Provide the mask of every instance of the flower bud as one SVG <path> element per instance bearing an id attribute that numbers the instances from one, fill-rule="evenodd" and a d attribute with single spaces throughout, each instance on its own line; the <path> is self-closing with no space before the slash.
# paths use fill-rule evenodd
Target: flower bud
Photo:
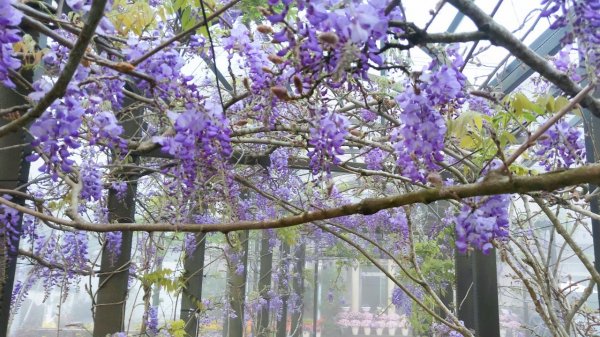
<path id="1" fill-rule="evenodd" d="M 336 45 L 339 40 L 339 39 L 336 33 L 332 32 L 326 32 L 319 35 L 318 38 L 320 42 L 325 43 L 332 45 Z"/>
<path id="2" fill-rule="evenodd" d="M 243 84 L 246 89 L 246 90 L 250 92 L 251 90 L 251 88 L 250 84 L 249 79 L 245 77 L 242 81 Z"/>
<path id="3" fill-rule="evenodd" d="M 286 88 L 282 86 L 275 86 L 270 88 L 271 92 L 278 98 L 281 100 L 286 101 L 290 99 Z"/>
<path id="4" fill-rule="evenodd" d="M 135 66 L 130 63 L 126 62 L 120 62 L 115 65 L 115 69 L 120 72 L 124 73 L 128 73 L 134 70 L 135 68 Z"/>
<path id="5" fill-rule="evenodd" d="M 267 56 L 269 60 L 270 61 L 275 64 L 281 64 L 285 62 L 283 58 L 278 56 L 274 54 L 271 54 Z"/>
<path id="6" fill-rule="evenodd" d="M 301 80 L 299 76 L 298 75 L 294 75 L 293 80 L 294 85 L 297 91 L 301 94 L 303 90 L 303 85 Z"/>
<path id="7" fill-rule="evenodd" d="M 258 25 L 257 28 L 258 32 L 262 33 L 263 34 L 272 34 L 273 32 L 273 31 L 272 27 L 267 25 L 261 24 L 262 25 Z"/>

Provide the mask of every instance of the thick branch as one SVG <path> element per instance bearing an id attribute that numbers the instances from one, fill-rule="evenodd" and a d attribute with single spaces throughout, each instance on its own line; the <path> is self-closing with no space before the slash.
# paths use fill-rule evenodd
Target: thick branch
<path id="1" fill-rule="evenodd" d="M 600 164 L 592 164 L 583 167 L 535 176 L 498 176 L 476 183 L 447 187 L 427 189 L 422 189 L 409 193 L 381 198 L 369 198 L 357 203 L 349 204 L 339 207 L 315 211 L 310 211 L 297 215 L 277 219 L 262 221 L 241 221 L 218 224 L 182 224 L 160 223 L 153 224 L 143 223 L 116 223 L 108 224 L 75 222 L 40 213 L 0 197 L 0 203 L 31 215 L 66 226 L 81 230 L 98 232 L 121 231 L 176 232 L 227 232 L 239 230 L 279 228 L 289 227 L 316 221 L 357 214 L 370 215 L 382 210 L 418 203 L 429 203 L 440 200 L 455 199 L 489 195 L 515 193 L 528 193 L 538 191 L 553 191 L 563 187 L 589 183 L 600 184 Z"/>

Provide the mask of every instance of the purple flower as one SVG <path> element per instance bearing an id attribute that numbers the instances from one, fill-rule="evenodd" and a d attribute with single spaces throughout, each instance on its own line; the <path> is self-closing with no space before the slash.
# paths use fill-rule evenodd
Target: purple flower
<path id="1" fill-rule="evenodd" d="M 82 187 L 80 195 L 83 199 L 90 201 L 96 200 L 97 201 L 102 198 L 102 194 L 103 188 L 101 178 L 101 172 L 96 168 L 92 166 L 86 166 L 80 168 L 81 173 Z"/>
<path id="2" fill-rule="evenodd" d="M 0 205 L 0 235 L 4 237 L 3 244 L 7 247 L 10 254 L 16 254 L 18 250 L 18 245 L 19 239 L 21 235 L 21 229 L 19 225 L 20 217 L 19 212 L 15 209 L 4 205 Z M 9 195 L 3 195 L 2 197 L 7 200 L 11 200 L 13 198 Z"/>
<path id="3" fill-rule="evenodd" d="M 339 164 L 341 160 L 337 157 L 344 153 L 342 146 L 344 143 L 345 137 L 348 133 L 347 128 L 349 124 L 345 116 L 340 115 L 333 113 L 328 113 L 323 109 L 320 119 L 316 121 L 310 129 L 310 137 L 309 144 L 314 148 L 307 153 L 310 160 L 310 164 L 313 174 L 317 174 L 323 169 L 327 172 L 329 171 L 331 164 Z"/>
<path id="4" fill-rule="evenodd" d="M 0 0 L 0 83 L 9 88 L 14 88 L 15 86 L 8 76 L 10 70 L 17 70 L 20 66 L 20 61 L 13 56 L 12 44 L 19 41 L 21 39 L 16 28 L 20 23 L 23 15 L 20 11 L 16 10 L 11 6 L 12 0 Z"/>
<path id="5" fill-rule="evenodd" d="M 549 171 L 558 168 L 568 168 L 577 163 L 581 163 L 585 161 L 585 146 L 582 133 L 577 127 L 571 126 L 566 121 L 562 121 L 552 126 L 538 141 L 538 150 L 534 153 L 540 157 L 539 163 L 544 166 Z"/>
<path id="6" fill-rule="evenodd" d="M 105 235 L 106 244 L 106 249 L 108 250 L 115 260 L 119 256 L 121 251 L 122 237 L 122 232 L 107 232 Z"/>
<path id="7" fill-rule="evenodd" d="M 146 324 L 147 331 L 152 335 L 156 335 L 159 331 L 158 326 L 158 307 L 153 306 L 149 306 L 145 316 Z"/>
<path id="8" fill-rule="evenodd" d="M 495 195 L 493 196 L 472 198 L 464 201 L 465 203 L 456 219 L 456 246 L 458 251 L 462 253 L 466 252 L 469 246 L 482 251 L 485 254 L 489 253 L 493 246 L 491 242 L 496 239 L 499 240 L 506 240 L 509 234 L 509 217 L 508 210 L 510 199 L 510 195 Z"/>

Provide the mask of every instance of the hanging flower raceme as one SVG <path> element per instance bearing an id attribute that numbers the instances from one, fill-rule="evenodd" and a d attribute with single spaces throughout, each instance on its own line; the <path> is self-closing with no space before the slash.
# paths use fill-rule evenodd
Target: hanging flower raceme
<path id="1" fill-rule="evenodd" d="M 318 174 L 322 170 L 329 172 L 331 165 L 339 164 L 341 161 L 338 156 L 344 154 L 343 147 L 345 137 L 348 133 L 348 127 L 349 123 L 345 116 L 334 113 L 329 113 L 325 110 L 322 110 L 318 119 L 310 129 L 310 136 L 309 145 L 314 148 L 307 153 L 310 160 L 309 166 L 314 174 Z"/>
<path id="2" fill-rule="evenodd" d="M 541 5 L 549 5 L 547 9 L 541 12 L 540 16 L 545 17 L 552 18 L 551 28 L 556 29 L 571 24 L 573 33 L 565 36 L 562 42 L 569 43 L 576 41 L 580 55 L 585 61 L 585 67 L 588 71 L 588 74 L 594 77 L 600 76 L 600 0 L 543 0 Z"/>
<path id="3" fill-rule="evenodd" d="M 442 112 L 452 107 L 462 104 L 465 100 L 464 87 L 466 79 L 458 69 L 464 62 L 454 47 L 448 49 L 448 54 L 452 60 L 450 64 L 438 65 L 435 60 L 425 72 L 421 74 L 415 82 L 407 85 L 405 91 L 395 98 L 401 109 L 400 118 L 401 126 L 393 131 L 392 138 L 395 142 L 394 146 L 397 157 L 397 163 L 402 173 L 416 182 L 425 182 L 429 171 L 434 171 L 438 169 L 437 163 L 443 159 L 444 142 L 447 128 Z"/>
<path id="4" fill-rule="evenodd" d="M 464 204 L 455 220 L 456 244 L 457 250 L 462 253 L 466 253 L 469 247 L 482 251 L 484 254 L 488 254 L 493 247 L 492 240 L 507 240 L 509 233 L 509 210 L 510 196 L 506 194 L 498 195 L 469 198 L 463 200 Z M 494 160 L 490 165 L 490 170 L 497 170 L 505 165 L 498 160 Z"/>
<path id="5" fill-rule="evenodd" d="M 18 250 L 18 244 L 21 233 L 19 226 L 20 215 L 18 211 L 15 209 L 4 205 L 0 205 L 0 236 L 4 240 L 0 244 L 4 245 L 11 254 L 16 254 Z M 2 197 L 7 200 L 11 200 L 13 198 L 9 195 L 3 195 Z"/>
<path id="6" fill-rule="evenodd" d="M 558 168 L 568 168 L 577 163 L 583 163 L 585 160 L 585 146 L 582 132 L 576 126 L 570 126 L 568 122 L 562 121 L 552 126 L 538 141 L 538 150 L 534 153 L 540 157 L 539 165 L 543 165 L 549 171 Z"/>
<path id="7" fill-rule="evenodd" d="M 309 88 L 322 81 L 333 87 L 338 87 L 347 82 L 348 78 L 356 77 L 368 80 L 367 72 L 371 65 L 382 66 L 383 60 L 378 53 L 381 45 L 386 42 L 388 32 L 398 30 L 387 26 L 389 21 L 402 18 L 399 9 L 394 8 L 390 13 L 386 13 L 387 1 L 373 0 L 365 2 L 347 1 L 295 1 L 270 1 L 268 18 L 275 28 L 263 28 L 264 33 L 273 34 L 273 41 L 282 45 L 282 49 L 276 55 L 285 62 L 284 66 L 293 67 L 292 74 L 296 74 L 297 88 Z M 287 17 L 289 10 L 295 6 L 301 13 L 294 22 L 289 22 Z M 300 19 L 305 16 L 306 20 Z"/>
<path id="8" fill-rule="evenodd" d="M 493 248 L 492 241 L 496 239 L 499 240 L 505 240 L 508 236 L 509 223 L 508 212 L 508 204 L 511 198 L 507 195 L 497 195 L 486 197 L 477 197 L 468 201 L 462 208 L 456 220 L 456 246 L 459 252 L 466 253 L 469 246 L 481 251 L 486 254 Z"/>
<path id="9" fill-rule="evenodd" d="M 184 183 L 191 188 L 196 187 L 196 180 L 199 167 L 206 170 L 213 168 L 221 169 L 220 165 L 227 162 L 232 153 L 230 138 L 231 131 L 228 127 L 228 122 L 224 115 L 220 105 L 207 100 L 203 105 L 188 103 L 187 109 L 181 113 L 170 112 L 169 116 L 174 126 L 175 135 L 166 137 L 155 137 L 154 141 L 161 145 L 163 151 L 181 160 L 181 172 Z"/>
<path id="10" fill-rule="evenodd" d="M 14 83 L 9 79 L 9 70 L 17 70 L 21 64 L 19 60 L 14 57 L 13 49 L 12 45 L 22 39 L 19 35 L 17 27 L 20 23 L 23 17 L 22 13 L 11 6 L 12 0 L 0 0 L 0 83 L 7 87 L 11 88 L 15 87 Z"/>

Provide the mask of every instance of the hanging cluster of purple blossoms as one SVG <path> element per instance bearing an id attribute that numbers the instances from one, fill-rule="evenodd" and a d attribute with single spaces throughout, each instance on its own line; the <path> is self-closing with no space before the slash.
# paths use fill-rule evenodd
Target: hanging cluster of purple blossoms
<path id="1" fill-rule="evenodd" d="M 160 51 L 150 58 L 140 63 L 136 68 L 152 77 L 156 82 L 152 84 L 145 81 L 139 81 L 137 86 L 148 94 L 167 101 L 181 101 L 181 107 L 177 109 L 169 109 L 165 111 L 173 126 L 174 135 L 164 136 L 154 136 L 153 141 L 161 145 L 163 151 L 180 160 L 182 165 L 176 169 L 176 173 L 188 188 L 196 186 L 199 170 L 208 179 L 211 175 L 207 170 L 215 167 L 219 169 L 218 164 L 226 162 L 232 153 L 229 123 L 225 116 L 220 103 L 202 96 L 197 85 L 193 83 L 193 77 L 182 73 L 182 68 L 184 60 L 177 50 L 177 45 Z M 153 48 L 152 44 L 131 38 L 125 51 L 126 59 L 130 61 L 136 60 Z M 160 38 L 157 30 L 155 38 Z"/>
<path id="2" fill-rule="evenodd" d="M 401 311 L 409 317 L 412 313 L 412 300 L 400 287 L 395 287 L 392 293 L 391 303 L 395 306 L 397 310 Z M 424 299 L 423 298 L 423 293 L 421 289 L 415 286 L 408 284 L 406 287 L 410 292 L 420 300 Z"/>
<path id="3" fill-rule="evenodd" d="M 566 43 L 570 43 L 576 40 L 581 57 L 585 60 L 586 66 L 589 74 L 596 77 L 600 76 L 600 0 L 543 0 L 542 5 L 548 4 L 548 8 L 540 14 L 543 17 L 553 18 L 553 22 L 550 28 L 557 28 L 566 26 L 572 24 L 572 32 L 562 40 Z"/>
<path id="4" fill-rule="evenodd" d="M 492 241 L 496 240 L 501 241 L 507 240 L 509 233 L 509 213 L 510 195 L 503 194 L 489 196 L 469 198 L 463 200 L 463 205 L 459 213 L 454 220 L 455 224 L 455 243 L 457 250 L 461 253 L 466 253 L 469 247 L 482 251 L 484 254 L 488 254 L 493 248 Z M 503 168 L 504 164 L 498 159 L 491 161 L 485 173 Z"/>
<path id="5" fill-rule="evenodd" d="M 431 332 L 433 337 L 464 337 L 464 335 L 458 332 L 451 329 L 446 325 L 441 323 L 435 322 L 431 324 L 430 331 Z M 461 325 L 465 325 L 463 321 L 460 321 Z"/>
<path id="6" fill-rule="evenodd" d="M 561 121 L 550 128 L 538 141 L 538 150 L 534 153 L 540 157 L 539 165 L 543 165 L 549 171 L 558 168 L 568 168 L 577 163 L 580 163 L 585 160 L 585 146 L 582 132 L 577 127 L 571 126 L 565 121 Z"/>
<path id="7" fill-rule="evenodd" d="M 321 116 L 314 123 L 310 130 L 310 138 L 309 143 L 313 148 L 307 153 L 310 160 L 309 165 L 314 175 L 322 170 L 329 171 L 331 165 L 339 164 L 341 161 L 338 156 L 344 154 L 342 147 L 345 137 L 348 133 L 347 127 L 350 125 L 345 116 L 333 113 L 329 113 L 323 109 L 317 115 Z"/>
<path id="8" fill-rule="evenodd" d="M 95 65 L 87 67 L 80 64 L 72 80 L 68 85 L 64 97 L 53 102 L 49 108 L 30 126 L 29 131 L 34 138 L 32 145 L 39 147 L 39 152 L 31 155 L 27 160 L 34 161 L 43 156 L 44 164 L 40 167 L 40 171 L 52 174 L 56 180 L 58 171 L 66 173 L 72 172 L 75 162 L 72 158 L 73 153 L 84 144 L 82 135 L 86 135 L 91 145 L 101 142 L 115 149 L 124 149 L 126 145 L 121 136 L 123 129 L 118 123 L 114 115 L 106 111 L 106 104 L 110 103 L 111 107 L 118 109 L 122 103 L 124 82 L 120 80 L 98 81 L 93 79 L 96 74 L 105 70 Z M 56 43 L 50 43 L 50 49 L 45 55 L 43 60 L 48 72 L 55 73 L 60 71 L 67 59 L 68 49 Z M 39 101 L 50 89 L 52 85 L 47 78 L 43 77 L 33 83 L 34 91 L 28 95 L 32 101 Z M 66 34 L 65 38 L 73 38 Z M 82 97 L 88 98 L 83 101 Z"/>
<path id="9" fill-rule="evenodd" d="M 19 228 L 19 224 L 20 216 L 19 212 L 15 209 L 4 205 L 0 205 L 0 237 L 3 237 L 3 242 L 0 243 L 4 245 L 8 248 L 8 251 L 12 254 L 16 254 L 18 250 L 18 246 L 19 238 L 21 234 L 21 230 Z M 9 195 L 3 195 L 2 197 L 7 200 L 11 200 L 13 198 Z"/>
<path id="10" fill-rule="evenodd" d="M 20 62 L 13 54 L 13 43 L 19 42 L 21 39 L 16 28 L 21 22 L 23 15 L 20 11 L 15 10 L 11 5 L 13 0 L 0 0 L 0 83 L 10 88 L 15 88 L 14 83 L 9 79 L 9 70 L 16 70 L 21 66 Z"/>
<path id="11" fill-rule="evenodd" d="M 458 251 L 465 254 L 469 246 L 479 250 L 486 254 L 493 248 L 492 240 L 504 240 L 508 237 L 509 221 L 508 205 L 510 200 L 509 195 L 496 195 L 485 197 L 477 197 L 466 201 L 456 219 L 456 246 Z"/>
<path id="12" fill-rule="evenodd" d="M 384 61 L 377 52 L 379 43 L 387 41 L 388 30 L 394 32 L 400 30 L 387 26 L 390 20 L 403 18 L 396 6 L 390 13 L 386 13 L 388 2 L 384 0 L 373 0 L 365 2 L 345 1 L 329 1 L 312 2 L 301 0 L 270 0 L 268 18 L 271 23 L 282 28 L 273 32 L 273 41 L 284 47 L 275 54 L 280 58 L 284 68 L 288 66 L 293 70 L 286 72 L 289 82 L 295 77 L 297 94 L 323 80 L 333 87 L 338 87 L 345 83 L 349 76 L 355 76 L 367 79 L 367 72 L 371 64 L 382 65 Z M 286 17 L 290 8 L 296 8 L 303 14 L 297 16 L 296 22 L 287 22 Z M 291 62 L 285 58 L 294 55 L 299 62 Z M 306 20 L 300 19 L 304 15 Z"/>
<path id="13" fill-rule="evenodd" d="M 150 306 L 147 311 L 145 317 L 147 332 L 150 336 L 152 336 L 158 334 L 159 330 L 158 313 L 158 307 L 152 306 Z"/>
<path id="14" fill-rule="evenodd" d="M 442 161 L 446 128 L 446 123 L 442 113 L 452 105 L 461 105 L 465 100 L 464 89 L 466 78 L 459 70 L 463 63 L 462 59 L 455 48 L 449 48 L 448 53 L 449 57 L 453 58 L 452 63 L 440 65 L 435 61 L 412 83 L 407 84 L 404 92 L 397 96 L 396 100 L 401 108 L 400 119 L 402 125 L 394 131 L 393 138 L 396 142 L 394 148 L 398 158 L 397 163 L 401 170 L 402 174 L 417 182 L 425 182 L 429 171 L 436 171 L 438 167 L 437 162 Z"/>

